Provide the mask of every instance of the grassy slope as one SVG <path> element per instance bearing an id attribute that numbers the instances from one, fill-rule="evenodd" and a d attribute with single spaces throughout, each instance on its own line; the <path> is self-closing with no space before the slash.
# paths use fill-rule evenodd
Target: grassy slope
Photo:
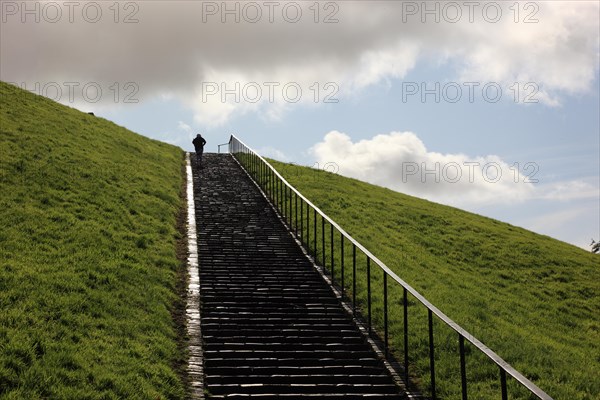
<path id="1" fill-rule="evenodd" d="M 599 349 L 600 275 L 600 258 L 569 244 L 494 220 L 406 195 L 351 179 L 312 169 L 274 162 L 274 166 L 299 190 L 410 284 L 448 315 L 493 349 L 520 371 L 531 378 L 556 399 L 600 399 Z M 436 368 L 450 383 L 437 382 L 445 398 L 458 398 L 460 389 L 456 336 L 447 330 L 439 329 L 436 334 L 438 364 Z M 417 348 L 411 355 L 411 362 L 418 379 L 424 387 L 428 386 L 428 363 L 426 345 L 426 312 L 410 300 L 409 325 L 411 329 L 411 344 Z M 497 368 L 490 365 L 482 367 L 481 359 L 472 352 L 468 359 L 468 371 L 470 398 L 499 398 Z M 396 304 L 401 304 L 401 293 L 392 290 L 392 342 L 398 350 L 402 347 L 402 317 Z M 359 263 L 359 298 L 365 301 L 364 258 Z M 520 392 L 513 386 L 511 390 L 516 397 Z M 352 265 L 348 258 L 345 265 Z"/>
<path id="2" fill-rule="evenodd" d="M 176 344 L 176 332 L 171 314 L 176 297 L 175 289 L 178 264 L 175 248 L 178 233 L 175 224 L 180 202 L 182 152 L 178 148 L 142 137 L 103 119 L 91 116 L 0 82 L 0 305 L 0 397 L 10 399 L 37 399 L 183 398 L 186 392 L 174 366 L 182 356 Z"/>

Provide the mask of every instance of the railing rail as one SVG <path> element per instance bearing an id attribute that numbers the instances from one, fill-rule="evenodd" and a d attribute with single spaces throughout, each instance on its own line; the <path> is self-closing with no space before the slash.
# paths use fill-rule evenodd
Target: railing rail
<path id="1" fill-rule="evenodd" d="M 218 144 L 218 154 L 222 153 L 221 152 L 221 150 L 220 150 L 222 146 L 229 146 L 230 144 L 230 142 L 226 142 L 228 143 Z"/>
<path id="2" fill-rule="evenodd" d="M 464 340 L 470 343 L 499 367 L 502 400 L 508 399 L 506 375 L 511 376 L 532 394 L 542 400 L 553 400 L 550 396 L 506 362 L 493 351 L 446 315 L 400 277 L 295 188 L 261 156 L 232 134 L 229 143 L 229 151 L 240 163 L 263 189 L 268 189 L 268 195 L 284 216 L 286 223 L 289 216 L 290 226 L 297 236 L 299 223 L 301 232 L 306 229 L 306 243 L 303 237 L 299 238 L 310 252 L 310 209 L 313 209 L 313 246 L 315 263 L 317 260 L 317 214 L 321 217 L 322 246 L 323 266 L 325 266 L 325 223 L 331 225 L 331 274 L 333 283 L 335 278 L 333 270 L 334 229 L 340 233 L 341 269 L 341 291 L 344 296 L 344 241 L 348 241 L 353 250 L 352 297 L 352 309 L 356 311 L 356 249 L 360 250 L 367 258 L 368 312 L 368 331 L 372 333 L 371 320 L 371 262 L 375 263 L 383 272 L 384 330 L 383 344 L 386 358 L 389 354 L 388 331 L 388 277 L 403 287 L 404 347 L 404 377 L 408 381 L 408 350 L 407 295 L 410 294 L 428 309 L 429 349 L 432 399 L 436 399 L 434 346 L 433 339 L 433 315 L 458 334 L 459 343 L 462 399 L 467 400 L 466 366 Z M 295 204 L 295 225 L 292 210 L 292 196 Z M 298 221 L 298 202 L 300 202 L 300 221 Z M 304 204 L 306 204 L 306 216 L 304 216 Z M 287 203 L 289 193 L 289 211 Z"/>

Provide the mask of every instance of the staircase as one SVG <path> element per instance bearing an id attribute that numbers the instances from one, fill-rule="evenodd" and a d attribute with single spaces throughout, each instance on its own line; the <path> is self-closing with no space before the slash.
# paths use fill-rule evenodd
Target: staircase
<path id="1" fill-rule="evenodd" d="M 231 156 L 210 153 L 204 155 L 203 168 L 193 168 L 198 243 L 201 307 L 201 325 L 204 355 L 205 388 L 210 398 L 295 399 L 317 398 L 338 399 L 404 399 L 382 361 L 367 342 L 330 288 L 305 255 L 261 193 Z"/>

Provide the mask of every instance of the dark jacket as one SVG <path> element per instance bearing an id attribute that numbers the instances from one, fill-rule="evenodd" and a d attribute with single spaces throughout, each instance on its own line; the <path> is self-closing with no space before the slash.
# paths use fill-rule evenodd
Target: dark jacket
<path id="1" fill-rule="evenodd" d="M 197 150 L 203 150 L 204 145 L 206 144 L 206 140 L 200 135 L 197 135 L 193 140 L 192 142 L 197 152 L 199 151 Z"/>

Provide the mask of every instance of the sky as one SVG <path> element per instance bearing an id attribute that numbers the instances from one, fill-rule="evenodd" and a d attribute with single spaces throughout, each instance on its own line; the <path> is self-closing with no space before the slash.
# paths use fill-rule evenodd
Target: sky
<path id="1" fill-rule="evenodd" d="M 600 240 L 600 32 L 599 1 L 241 1 L 0 1 L 0 79 L 109 120 L 142 134 L 192 151 L 191 138 L 201 132 L 208 142 L 206 151 L 214 151 L 233 134 L 264 156 L 330 171 L 494 218 L 589 249 L 590 239 Z"/>

